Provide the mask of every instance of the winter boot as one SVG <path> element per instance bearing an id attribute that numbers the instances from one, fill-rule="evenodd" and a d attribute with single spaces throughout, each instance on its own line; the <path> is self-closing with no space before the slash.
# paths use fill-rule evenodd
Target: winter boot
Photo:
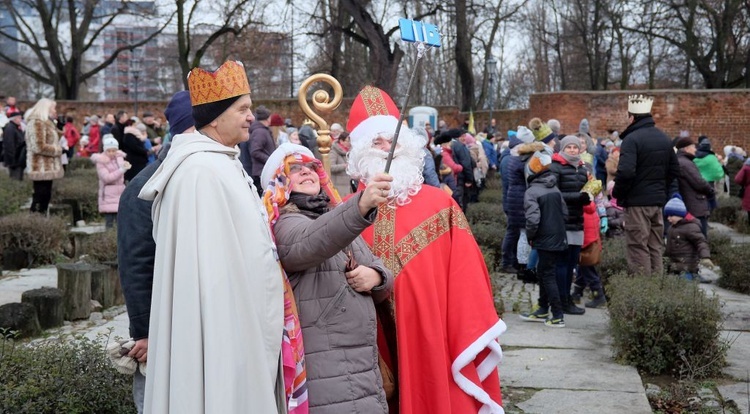
<path id="1" fill-rule="evenodd" d="M 607 302 L 605 296 L 603 289 L 599 287 L 599 289 L 593 292 L 594 298 L 590 301 L 585 303 L 585 308 L 599 308 L 605 306 Z"/>

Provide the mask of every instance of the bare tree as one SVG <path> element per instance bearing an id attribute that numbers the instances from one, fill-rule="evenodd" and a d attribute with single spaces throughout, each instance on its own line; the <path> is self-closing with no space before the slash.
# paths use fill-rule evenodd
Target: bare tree
<path id="1" fill-rule="evenodd" d="M 82 69 L 84 54 L 90 50 L 104 31 L 115 23 L 115 19 L 125 16 L 136 17 L 140 19 L 151 19 L 156 11 L 152 8 L 143 9 L 141 4 L 125 1 L 118 2 L 99 0 L 78 1 L 74 0 L 2 0 L 2 4 L 14 23 L 8 27 L 0 27 L 0 36 L 30 50 L 37 59 L 38 67 L 26 64 L 18 57 L 0 51 L 0 60 L 36 81 L 53 86 L 56 99 L 77 99 L 80 85 L 113 63 L 119 54 L 125 51 L 130 51 L 147 43 L 161 32 L 167 23 L 158 27 L 139 41 L 119 46 L 101 63 L 86 71 Z"/>
<path id="2" fill-rule="evenodd" d="M 711 0 L 640 0 L 641 7 L 644 12 L 639 22 L 650 22 L 654 24 L 639 24 L 630 26 L 629 30 L 647 36 L 652 36 L 667 42 L 682 52 L 689 63 L 685 63 L 685 83 L 689 83 L 691 65 L 699 73 L 706 88 L 729 88 L 748 85 L 749 74 L 747 70 L 750 53 L 750 7 L 745 0 L 727 0 L 718 2 Z"/>
<path id="3" fill-rule="evenodd" d="M 236 37 L 253 24 L 262 25 L 264 18 L 264 10 L 268 5 L 268 1 L 234 0 L 229 0 L 222 3 L 202 2 L 202 0 L 175 0 L 176 11 L 178 59 L 182 73 L 183 84 L 187 89 L 187 74 L 194 68 L 200 65 L 203 58 L 214 43 L 223 38 L 230 35 Z M 218 18 L 211 18 L 209 22 L 205 20 L 205 15 L 218 16 Z"/>

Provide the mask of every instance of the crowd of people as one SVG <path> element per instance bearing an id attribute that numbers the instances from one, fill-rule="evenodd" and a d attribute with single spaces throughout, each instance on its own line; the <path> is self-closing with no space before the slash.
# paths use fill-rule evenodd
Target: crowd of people
<path id="1" fill-rule="evenodd" d="M 534 118 L 502 135 L 495 120 L 478 135 L 440 121 L 437 128 L 404 126 L 394 143 L 400 112 L 386 92 L 367 86 L 355 98 L 346 126 L 331 124 L 330 173 L 324 169 L 315 131 L 309 123 L 299 127 L 263 106 L 254 107 L 243 65 L 229 60 L 213 73 L 196 67 L 188 78 L 189 90 L 176 93 L 165 108 L 165 125 L 147 111 L 140 119 L 125 113 L 87 116 L 80 132 L 71 116 L 58 117 L 56 102 L 44 98 L 22 113 L 10 97 L 3 112 L 3 161 L 12 179 L 35 181 L 31 212 L 47 212 L 53 180 L 63 178 L 65 165 L 73 157 L 90 157 L 99 177 L 99 207 L 109 228 L 118 221 L 118 263 L 134 345 L 122 353 L 148 366 L 135 372 L 133 392 L 138 412 L 410 413 L 433 412 L 503 412 L 498 370 L 502 353 L 497 339 L 506 329 L 495 310 L 487 268 L 464 215 L 492 175 L 500 175 L 507 226 L 502 246 L 502 271 L 541 286 L 537 304 L 520 318 L 558 328 L 565 326 L 565 315 L 580 315 L 585 288 L 593 295 L 584 307 L 604 307 L 607 299 L 597 269 L 604 237 L 624 237 L 630 273 L 662 274 L 662 257 L 670 258 L 668 272 L 700 280 L 699 265 L 711 266 L 706 224 L 721 191 L 743 196 L 743 209 L 750 211 L 750 162 L 742 148 L 729 146 L 716 155 L 707 136 L 694 140 L 686 130 L 672 140 L 657 127 L 651 114 L 652 98 L 638 95 L 627 99 L 629 126 L 621 133 L 609 130 L 598 138 L 584 118 L 570 135 L 557 120 Z M 389 175 L 383 172 L 394 147 Z"/>

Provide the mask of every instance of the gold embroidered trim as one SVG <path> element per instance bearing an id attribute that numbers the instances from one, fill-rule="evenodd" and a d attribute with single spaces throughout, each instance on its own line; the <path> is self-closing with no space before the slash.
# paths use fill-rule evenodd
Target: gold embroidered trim
<path id="1" fill-rule="evenodd" d="M 365 109 L 368 117 L 376 115 L 389 115 L 388 109 L 386 105 L 386 102 L 379 89 L 371 86 L 365 86 L 360 93 L 362 97 Z"/>
<path id="2" fill-rule="evenodd" d="M 449 231 L 453 228 L 463 229 L 473 236 L 468 222 L 462 211 L 456 205 L 441 210 L 410 231 L 405 237 L 396 243 L 395 238 L 396 225 L 395 220 L 396 213 L 394 208 L 383 205 L 378 208 L 378 218 L 374 226 L 373 245 L 373 253 L 381 258 L 388 269 L 397 277 L 400 272 L 411 260 L 431 243 Z"/>

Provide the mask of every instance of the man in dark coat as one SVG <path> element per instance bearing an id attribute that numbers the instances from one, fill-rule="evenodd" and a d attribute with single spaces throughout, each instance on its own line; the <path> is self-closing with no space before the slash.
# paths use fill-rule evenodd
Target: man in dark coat
<path id="1" fill-rule="evenodd" d="M 26 145 L 23 131 L 21 130 L 22 112 L 12 112 L 9 117 L 9 121 L 3 129 L 3 161 L 5 165 L 9 170 L 10 177 L 19 181 L 23 179 L 24 170 L 26 166 Z"/>
<path id="2" fill-rule="evenodd" d="M 652 274 L 663 274 L 662 260 L 664 225 L 662 209 L 667 200 L 669 187 L 672 181 L 680 176 L 680 168 L 670 138 L 656 127 L 651 112 L 653 98 L 640 95 L 631 95 L 628 104 L 628 113 L 630 124 L 621 135 L 622 141 L 620 159 L 615 180 L 614 196 L 625 209 L 625 214 L 628 267 L 631 273 Z"/>
<path id="3" fill-rule="evenodd" d="M 250 127 L 250 139 L 245 143 L 249 145 L 252 164 L 251 176 L 258 192 L 261 197 L 264 191 L 265 183 L 261 183 L 260 178 L 261 173 L 266 162 L 276 148 L 276 144 L 269 128 L 270 123 L 269 119 L 271 114 L 269 110 L 264 106 L 260 106 L 256 109 L 255 120 Z"/>
<path id="4" fill-rule="evenodd" d="M 457 190 L 453 197 L 459 204 L 464 213 L 467 211 L 468 204 L 472 193 L 475 189 L 474 175 L 473 174 L 474 166 L 468 147 L 458 139 L 464 134 L 460 129 L 451 129 L 446 132 L 445 135 L 451 138 L 451 148 L 454 161 L 458 164 L 462 165 L 463 169 L 457 176 Z"/>
<path id="5" fill-rule="evenodd" d="M 122 110 L 118 111 L 114 126 L 111 128 L 110 132 L 117 140 L 121 147 L 122 147 L 124 135 L 124 132 L 126 125 L 130 120 L 129 116 L 127 112 Z"/>
<path id="6" fill-rule="evenodd" d="M 153 224 L 151 213 L 153 201 L 139 199 L 138 195 L 144 185 L 152 176 L 167 156 L 170 147 L 167 143 L 160 152 L 157 160 L 149 165 L 130 181 L 121 196 L 118 209 L 118 267 L 130 323 L 130 334 L 136 343 L 128 355 L 142 362 L 147 362 L 148 340 L 154 267 L 156 247 L 152 234 Z M 173 96 L 164 113 L 170 125 L 169 131 L 171 136 L 193 131 L 194 127 L 189 91 L 181 91 Z M 136 369 L 133 388 L 134 398 L 139 413 L 143 411 L 145 377 Z"/>

